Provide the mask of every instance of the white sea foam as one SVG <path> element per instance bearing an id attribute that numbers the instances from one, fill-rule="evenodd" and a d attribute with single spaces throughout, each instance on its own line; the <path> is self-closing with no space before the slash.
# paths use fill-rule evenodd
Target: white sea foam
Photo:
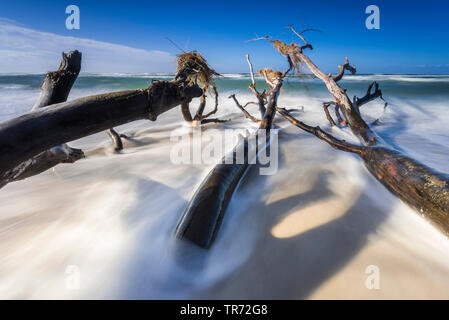
<path id="1" fill-rule="evenodd" d="M 10 184 L 0 190 L 0 275 L 0 298 L 416 298 L 449 297 L 446 284 L 449 277 L 449 241 L 412 210 L 400 202 L 369 174 L 357 157 L 336 150 L 278 117 L 275 124 L 280 128 L 279 172 L 272 176 L 259 176 L 256 170 L 250 171 L 232 199 L 215 243 L 209 251 L 173 239 L 174 228 L 196 188 L 211 169 L 211 165 L 171 165 L 170 160 L 170 133 L 184 124 L 178 108 L 159 116 L 156 122 L 140 121 L 117 127 L 118 131 L 132 136 L 122 153 L 114 154 L 106 133 L 100 133 L 69 144 L 86 150 L 87 158 L 72 165 L 66 164 L 24 181 Z M 445 171 L 449 153 L 449 144 L 447 104 L 429 99 L 407 101 L 390 96 L 387 110 L 377 131 L 425 163 Z M 293 114 L 310 125 L 317 125 L 341 138 L 356 142 L 349 129 L 331 129 L 322 111 L 322 102 L 329 99 L 327 92 L 298 94 L 285 89 L 279 97 L 281 107 L 303 109 Z M 13 116 L 29 110 L 40 92 L 16 87 L 10 90 L 0 89 L 0 104 L 4 115 Z M 224 124 L 210 124 L 203 127 L 204 133 L 213 128 L 256 128 L 255 124 L 245 119 L 228 96 L 231 92 L 220 92 L 218 118 L 233 120 Z M 367 290 L 365 268 L 377 264 L 381 273 L 381 290 Z M 74 291 L 67 287 L 67 266 L 77 266 L 80 273 L 80 288 Z M 379 101 L 361 109 L 369 123 L 382 115 L 383 103 Z M 70 98 L 109 91 L 107 87 L 73 88 Z M 245 89 L 233 91 L 241 102 L 254 101 L 254 97 Z M 258 117 L 257 106 L 249 105 L 247 110 Z M 190 105 L 193 113 L 199 102 L 196 98 Z"/>
<path id="2" fill-rule="evenodd" d="M 344 77 L 344 81 L 396 81 L 401 82 L 399 81 L 410 82 L 449 82 L 449 75 L 397 75 L 375 74 L 371 75 L 347 75 Z"/>

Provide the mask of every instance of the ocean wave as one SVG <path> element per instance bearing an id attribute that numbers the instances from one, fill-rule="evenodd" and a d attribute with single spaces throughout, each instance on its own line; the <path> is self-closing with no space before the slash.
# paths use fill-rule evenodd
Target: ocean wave
<path id="1" fill-rule="evenodd" d="M 347 75 L 342 79 L 345 81 L 388 81 L 409 82 L 449 82 L 449 75 L 397 75 L 375 74 L 370 75 Z"/>
<path id="2" fill-rule="evenodd" d="M 173 78 L 173 74 L 159 73 L 82 73 L 81 72 L 80 77 L 90 77 L 94 78 L 99 77 L 122 78 L 156 78 L 154 77 L 161 78 Z"/>
<path id="3" fill-rule="evenodd" d="M 220 75 L 226 78 L 249 78 L 249 75 L 248 74 L 232 73 L 224 73 Z"/>
<path id="4" fill-rule="evenodd" d="M 12 89 L 16 90 L 21 89 L 27 89 L 32 88 L 28 85 L 16 84 L 0 84 L 0 90 L 3 89 Z"/>

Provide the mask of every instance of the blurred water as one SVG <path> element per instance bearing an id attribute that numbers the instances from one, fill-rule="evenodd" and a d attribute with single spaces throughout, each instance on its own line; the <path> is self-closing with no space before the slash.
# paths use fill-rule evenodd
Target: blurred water
<path id="1" fill-rule="evenodd" d="M 190 132 L 177 108 L 159 117 L 156 122 L 138 121 L 116 129 L 132 136 L 121 154 L 114 154 L 105 132 L 70 143 L 84 149 L 88 158 L 73 165 L 62 165 L 25 181 L 10 184 L 0 190 L 0 298 L 11 298 L 407 298 L 448 297 L 449 263 L 449 241 L 419 216 L 393 196 L 370 175 L 357 157 L 333 149 L 277 117 L 276 124 L 279 129 L 279 171 L 273 176 L 260 176 L 257 169 L 250 171 L 230 203 L 222 229 L 214 245 L 208 252 L 173 239 L 174 228 L 196 188 L 211 168 L 209 164 L 173 165 L 170 161 L 170 136 L 175 129 L 188 136 Z M 378 100 L 362 107 L 362 114 L 369 123 L 381 117 L 381 124 L 374 129 L 388 142 L 428 165 L 446 173 L 449 154 L 449 102 L 449 76 L 417 75 L 355 75 L 345 77 L 341 84 L 352 95 L 363 96 L 371 80 L 378 81 L 389 106 L 383 114 L 383 101 Z M 347 140 L 355 140 L 349 130 L 329 128 L 320 103 L 332 99 L 323 84 L 308 74 L 301 78 L 289 77 L 285 82 L 278 105 L 289 108 L 305 108 L 297 116 L 311 125 L 318 125 Z M 43 75 L 0 75 L 0 122 L 29 111 L 37 98 Z M 227 123 L 205 125 L 202 130 L 207 135 L 214 129 L 254 129 L 256 125 L 247 121 L 227 96 L 234 92 L 242 103 L 255 100 L 248 89 L 248 74 L 228 74 L 216 80 L 220 94 L 218 118 L 233 120 Z M 68 99 L 106 92 L 147 87 L 153 79 L 170 79 L 171 75 L 131 74 L 81 74 Z M 382 275 L 381 290 L 367 290 L 365 268 L 373 264 L 379 266 Z M 77 266 L 81 276 L 79 290 L 67 288 L 71 265 Z M 250 105 L 248 110 L 257 116 L 257 106 Z M 192 113 L 197 103 L 197 99 L 192 102 Z"/>

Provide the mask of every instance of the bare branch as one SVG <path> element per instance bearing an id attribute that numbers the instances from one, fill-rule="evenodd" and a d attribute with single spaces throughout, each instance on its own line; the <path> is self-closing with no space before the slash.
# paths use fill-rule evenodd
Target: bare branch
<path id="1" fill-rule="evenodd" d="M 301 48 L 297 47 L 292 55 L 293 61 L 297 60 L 306 65 L 315 76 L 324 82 L 328 90 L 333 96 L 338 103 L 339 107 L 342 111 L 345 118 L 354 134 L 363 140 L 363 142 L 369 145 L 374 145 L 378 143 L 380 139 L 371 129 L 363 119 L 357 109 L 349 99 L 345 90 L 340 87 L 333 77 L 331 77 L 325 74 L 306 56 L 302 52 Z"/>
<path id="2" fill-rule="evenodd" d="M 246 54 L 246 58 L 250 69 L 250 73 L 252 82 L 252 84 L 255 88 L 255 79 L 253 69 L 253 67 L 249 57 L 249 54 Z"/>
<path id="3" fill-rule="evenodd" d="M 329 112 L 328 107 L 331 105 L 335 105 L 336 103 L 332 101 L 330 102 L 323 103 L 323 108 L 326 116 L 331 126 L 336 126 L 336 124 L 332 117 L 331 116 Z"/>
<path id="4" fill-rule="evenodd" d="M 313 127 L 306 124 L 298 120 L 289 114 L 285 109 L 277 107 L 276 110 L 286 119 L 294 125 L 303 130 L 314 135 L 320 139 L 323 140 L 329 144 L 334 148 L 340 150 L 353 153 L 360 155 L 365 147 L 352 144 L 346 142 L 346 141 L 338 139 L 322 130 L 320 127 Z"/>
<path id="5" fill-rule="evenodd" d="M 258 103 L 259 109 L 262 119 L 266 111 L 265 104 L 266 103 L 265 98 L 265 90 L 263 93 L 259 93 L 255 87 L 254 86 L 250 84 L 249 87 L 249 88 L 255 95 L 258 101 Z"/>
<path id="6" fill-rule="evenodd" d="M 123 148 L 123 144 L 119 134 L 112 128 L 110 128 L 107 132 L 107 133 L 113 142 L 115 147 L 114 150 L 117 152 L 122 150 Z"/>
<path id="7" fill-rule="evenodd" d="M 270 41 L 270 37 L 269 36 L 265 36 L 263 37 L 259 37 L 248 40 L 246 42 L 258 41 L 259 40 L 265 40 Z"/>
<path id="8" fill-rule="evenodd" d="M 185 121 L 190 122 L 194 121 L 193 120 L 192 116 L 190 112 L 189 106 L 189 102 L 186 101 L 181 104 L 181 112 Z"/>
<path id="9" fill-rule="evenodd" d="M 310 50 L 314 50 L 313 49 L 312 45 L 309 44 L 301 34 L 307 31 L 318 31 L 320 30 L 308 29 L 304 30 L 298 33 L 293 27 L 292 25 L 288 25 L 287 28 L 292 29 L 290 30 L 300 38 L 302 39 L 305 44 L 305 45 L 298 47 L 298 49 L 300 49 L 301 53 L 304 49 L 309 48 Z"/>
<path id="10" fill-rule="evenodd" d="M 288 73 L 294 68 L 292 60 L 289 54 L 287 57 L 287 58 L 289 65 L 288 69 L 287 70 L 283 72 L 282 77 L 283 78 L 285 78 Z"/>
<path id="11" fill-rule="evenodd" d="M 243 104 L 243 108 L 245 108 L 249 105 L 251 104 L 258 105 L 258 102 L 249 101 L 251 102 L 247 102 L 244 106 Z"/>
<path id="12" fill-rule="evenodd" d="M 337 66 L 339 70 L 337 75 L 333 77 L 334 81 L 336 82 L 340 81 L 343 77 L 345 69 L 351 72 L 351 74 L 355 74 L 356 73 L 356 69 L 354 65 L 352 66 L 349 65 L 349 62 L 347 57 L 345 57 L 345 64 Z"/>
<path id="13" fill-rule="evenodd" d="M 224 119 L 212 118 L 209 118 L 201 120 L 201 124 L 214 123 L 223 123 L 231 121 L 231 119 Z"/>
<path id="14" fill-rule="evenodd" d="M 380 89 L 379 91 L 379 86 L 377 82 L 374 81 L 369 85 L 366 93 L 364 97 L 360 98 L 354 96 L 353 104 L 358 108 L 359 108 L 363 105 L 379 97 L 383 100 L 385 101 L 382 96 L 382 93 Z M 374 91 L 372 94 L 371 92 L 374 85 Z"/>
<path id="15" fill-rule="evenodd" d="M 216 113 L 218 110 L 218 92 L 215 86 L 212 86 L 212 90 L 214 94 L 215 98 L 215 106 L 213 110 L 205 115 L 201 117 L 201 120 L 205 119 Z"/>
<path id="16" fill-rule="evenodd" d="M 306 45 L 310 45 L 309 44 L 302 35 L 302 33 L 307 32 L 303 30 L 303 31 L 299 33 L 296 31 L 292 25 L 288 25 L 287 28 L 288 28 L 295 34 L 300 38 L 301 38 Z"/>
<path id="17" fill-rule="evenodd" d="M 246 118 L 249 119 L 254 122 L 260 124 L 261 122 L 261 120 L 254 117 L 245 109 L 241 105 L 238 101 L 234 94 L 233 94 L 228 97 L 230 99 L 232 98 L 236 104 L 238 108 L 242 111 Z"/>

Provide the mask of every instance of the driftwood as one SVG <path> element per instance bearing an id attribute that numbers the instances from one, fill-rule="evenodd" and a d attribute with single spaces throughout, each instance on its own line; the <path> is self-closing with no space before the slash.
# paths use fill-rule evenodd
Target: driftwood
<path id="1" fill-rule="evenodd" d="M 215 118 L 209 118 L 218 111 L 218 93 L 216 85 L 214 83 L 212 78 L 220 75 L 208 65 L 207 61 L 199 54 L 195 51 L 191 52 L 185 52 L 179 55 L 178 56 L 178 67 L 179 69 L 179 64 L 188 59 L 190 59 L 196 62 L 198 66 L 198 81 L 202 88 L 203 92 L 200 98 L 200 104 L 193 118 L 189 107 L 189 102 L 181 103 L 181 110 L 184 120 L 190 123 L 194 126 L 211 122 L 220 123 L 230 121 L 228 120 L 222 120 Z M 214 109 L 205 115 L 207 91 L 213 93 L 215 98 L 215 102 Z"/>
<path id="2" fill-rule="evenodd" d="M 81 53 L 75 50 L 67 54 L 63 53 L 61 62 L 57 71 L 49 72 L 45 75 L 42 85 L 40 95 L 32 109 L 35 110 L 66 101 L 72 87 L 81 69 Z M 65 144 L 43 151 L 37 155 L 21 163 L 7 174 L 10 178 L 9 180 L 0 180 L 0 187 L 8 182 L 21 180 L 40 173 L 49 169 L 60 163 L 72 163 L 84 157 L 83 150 L 72 148 Z M 45 132 L 41 132 L 40 135 L 45 134 Z"/>
<path id="3" fill-rule="evenodd" d="M 305 45 L 301 46 L 294 44 L 288 45 L 280 41 L 267 39 L 282 53 L 291 57 L 295 65 L 302 64 L 308 67 L 311 72 L 324 82 L 329 91 L 335 98 L 335 104 L 339 106 L 342 111 L 345 121 L 350 127 L 353 133 L 359 137 L 364 145 L 351 144 L 334 137 L 320 128 L 310 126 L 296 119 L 283 109 L 278 109 L 279 113 L 294 125 L 308 132 L 325 141 L 336 149 L 357 154 L 363 161 L 368 170 L 386 187 L 406 203 L 416 209 L 447 235 L 449 235 L 449 175 L 437 172 L 398 151 L 386 144 L 377 136 L 363 119 L 359 109 L 362 105 L 382 95 L 375 82 L 370 85 L 365 96 L 361 98 L 354 97 L 352 103 L 348 97 L 345 90 L 338 85 L 338 81 L 343 77 L 344 70 L 348 68 L 348 61 L 341 67 L 338 76 L 326 75 L 320 70 L 313 63 L 303 52 L 307 48 L 312 49 L 311 45 L 305 41 Z"/>
<path id="4" fill-rule="evenodd" d="M 55 104 L 48 108 L 39 108 L 0 124 L 0 186 L 2 186 L 9 182 L 14 181 L 14 169 L 34 156 L 59 145 L 139 119 L 148 119 L 154 121 L 161 114 L 183 103 L 189 102 L 195 97 L 201 96 L 203 90 L 197 85 L 198 71 L 198 64 L 190 58 L 178 65 L 177 73 L 172 81 L 153 81 L 149 88 L 116 92 L 86 97 L 67 102 Z"/>
<path id="5" fill-rule="evenodd" d="M 225 214 L 228 205 L 235 190 L 244 176 L 248 169 L 254 162 L 250 157 L 248 148 L 250 147 L 248 138 L 244 138 L 236 147 L 217 164 L 203 181 L 193 196 L 176 228 L 175 234 L 177 238 L 188 240 L 203 248 L 209 248 L 213 242 L 218 232 Z M 252 82 L 249 87 L 255 94 L 258 101 L 266 101 L 265 96 L 269 97 L 266 107 L 262 106 L 264 112 L 262 120 L 258 120 L 241 107 L 234 94 L 231 96 L 234 100 L 239 108 L 244 112 L 245 116 L 259 124 L 259 130 L 266 130 L 266 136 L 267 140 L 261 143 L 267 145 L 269 142 L 269 134 L 276 111 L 278 96 L 283 83 L 283 79 L 292 67 L 291 61 L 289 58 L 289 69 L 284 72 L 274 72 L 269 69 L 264 69 L 268 76 L 267 83 L 270 88 L 269 94 L 264 93 L 260 93 L 256 90 L 252 66 L 247 55 L 248 61 L 252 78 Z M 237 155 L 244 154 L 243 160 L 238 164 Z M 262 145 L 258 142 L 258 146 Z"/>

